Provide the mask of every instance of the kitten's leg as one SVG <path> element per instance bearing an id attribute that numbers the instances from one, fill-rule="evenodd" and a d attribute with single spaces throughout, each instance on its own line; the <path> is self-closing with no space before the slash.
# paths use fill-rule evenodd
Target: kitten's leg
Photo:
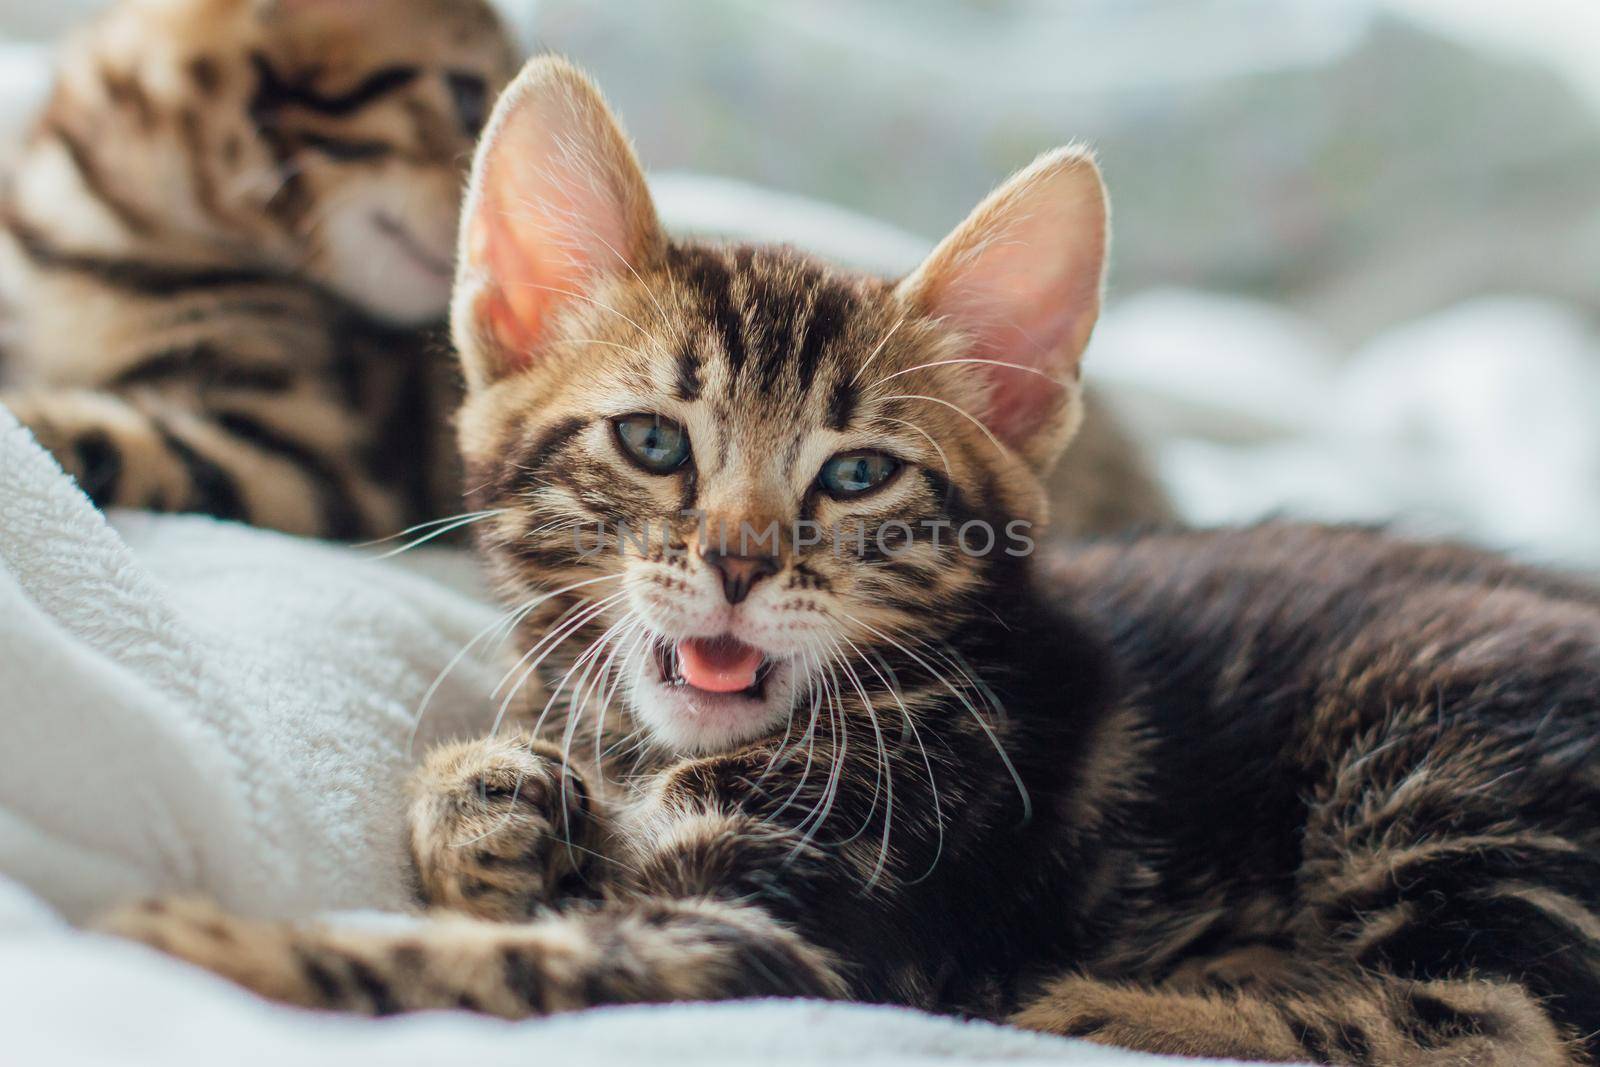
<path id="1" fill-rule="evenodd" d="M 1470 1064 L 1476 1067 L 1567 1067 L 1588 1062 L 1576 1045 L 1563 1037 L 1534 998 L 1518 985 L 1482 980 L 1416 982 L 1354 973 L 1298 981 L 1277 990 L 1248 989 L 1180 990 L 1105 983 L 1077 976 L 1056 980 L 1009 1021 L 1025 1028 L 1148 1052 L 1282 1062 L 1441 1067 Z"/>
<path id="2" fill-rule="evenodd" d="M 464 1008 L 515 1019 L 596 1005 L 769 996 L 840 997 L 845 990 L 830 958 L 755 907 L 703 901 L 626 901 L 572 910 L 531 923 L 509 924 L 440 915 L 408 931 L 378 931 L 251 921 L 222 913 L 209 905 L 178 901 L 154 902 L 111 915 L 101 927 L 202 966 L 270 998 L 297 1005 L 379 1015 L 418 1010 Z"/>
<path id="3" fill-rule="evenodd" d="M 600 800 L 582 774 L 565 763 L 558 747 L 523 735 L 447 744 L 430 752 L 415 781 L 410 816 L 411 845 L 425 902 L 481 918 L 508 921 L 527 919 L 544 903 L 586 892 L 602 840 Z"/>
<path id="4" fill-rule="evenodd" d="M 351 539 L 395 533 L 408 517 L 397 495 L 361 471 L 356 415 L 309 392 L 236 398 L 229 410 L 208 410 L 193 396 L 181 399 L 147 393 L 136 396 L 96 390 L 45 389 L 0 393 L 0 399 L 75 478 L 97 506 L 200 513 L 302 534 Z"/>

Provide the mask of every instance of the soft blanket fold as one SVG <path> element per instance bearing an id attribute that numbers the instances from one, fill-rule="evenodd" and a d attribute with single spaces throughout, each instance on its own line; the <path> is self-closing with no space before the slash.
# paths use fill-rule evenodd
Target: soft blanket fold
<path id="1" fill-rule="evenodd" d="M 200 519 L 125 515 L 109 524 L 4 410 L 0 408 L 0 868 L 75 919 L 137 892 L 201 890 L 247 912 L 293 914 L 353 906 L 397 908 L 408 904 L 401 819 L 414 709 L 439 670 L 494 614 L 476 599 L 355 552 Z M 493 681 L 491 665 L 467 658 L 445 680 L 419 733 L 419 743 L 469 725 Z"/>

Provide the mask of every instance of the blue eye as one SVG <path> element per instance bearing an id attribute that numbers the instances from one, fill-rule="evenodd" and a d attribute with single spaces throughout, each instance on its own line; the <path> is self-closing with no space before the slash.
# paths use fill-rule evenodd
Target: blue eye
<path id="1" fill-rule="evenodd" d="M 672 420 L 653 414 L 633 414 L 616 419 L 613 424 L 618 441 L 627 455 L 646 470 L 656 474 L 669 474 L 681 466 L 689 459 L 690 448 L 688 435 L 684 428 Z"/>
<path id="2" fill-rule="evenodd" d="M 824 464 L 818 476 L 818 483 L 826 491 L 836 497 L 858 496 L 886 484 L 900 468 L 900 462 L 892 456 L 873 451 L 860 451 L 833 456 Z"/>

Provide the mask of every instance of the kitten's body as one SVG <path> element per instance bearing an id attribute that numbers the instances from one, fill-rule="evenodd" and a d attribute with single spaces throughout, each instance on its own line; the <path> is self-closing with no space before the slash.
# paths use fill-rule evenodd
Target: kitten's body
<path id="1" fill-rule="evenodd" d="M 101 505 L 197 512 L 342 539 L 379 535 L 456 510 L 460 485 L 445 423 L 460 394 L 444 351 L 442 323 L 464 163 L 493 94 L 511 74 L 511 46 L 486 3 L 436 0 L 123 0 L 76 37 L 64 51 L 56 86 L 19 158 L 9 164 L 0 227 L 0 300 L 6 307 L 0 396 Z"/>
<path id="2" fill-rule="evenodd" d="M 1098 308 L 1106 208 L 1093 162 L 1073 149 L 1047 154 L 993 196 L 899 286 L 841 275 L 789 252 L 676 245 L 660 234 L 632 156 L 592 88 L 569 67 L 544 60 L 506 97 L 481 151 L 466 223 L 454 322 L 470 390 L 459 424 L 479 531 L 527 650 L 509 679 L 514 689 L 540 668 L 548 683 L 526 733 L 450 746 L 430 756 L 411 816 L 424 899 L 453 912 L 404 935 L 252 922 L 160 902 L 115 919 L 115 927 L 292 1003 L 375 1012 L 458 1006 L 516 1017 L 606 1003 L 789 994 L 891 1001 L 1159 1051 L 1325 1062 L 1563 1064 L 1593 1062 L 1600 1025 L 1600 695 L 1600 592 L 1466 549 L 1411 545 L 1374 532 L 1282 526 L 1093 543 L 1055 558 L 927 545 L 849 549 L 847 525 L 944 522 L 1003 530 L 1040 518 L 1044 475 L 1078 423 L 1077 363 Z M 705 518 L 740 526 L 812 520 L 830 532 L 820 544 L 788 534 L 759 554 L 718 543 Z M 654 523 L 656 541 L 575 543 L 575 523 Z"/>

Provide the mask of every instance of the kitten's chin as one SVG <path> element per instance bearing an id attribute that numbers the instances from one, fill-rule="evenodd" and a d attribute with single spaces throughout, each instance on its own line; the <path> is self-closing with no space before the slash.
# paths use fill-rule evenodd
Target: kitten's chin
<path id="1" fill-rule="evenodd" d="M 787 658 L 772 658 L 763 663 L 755 686 L 735 692 L 718 692 L 691 685 L 672 668 L 671 652 L 664 649 L 657 655 L 642 657 L 631 684 L 632 713 L 657 743 L 679 753 L 704 755 L 730 750 L 744 743 L 782 730 L 793 712 L 799 681 L 795 662 Z"/>

